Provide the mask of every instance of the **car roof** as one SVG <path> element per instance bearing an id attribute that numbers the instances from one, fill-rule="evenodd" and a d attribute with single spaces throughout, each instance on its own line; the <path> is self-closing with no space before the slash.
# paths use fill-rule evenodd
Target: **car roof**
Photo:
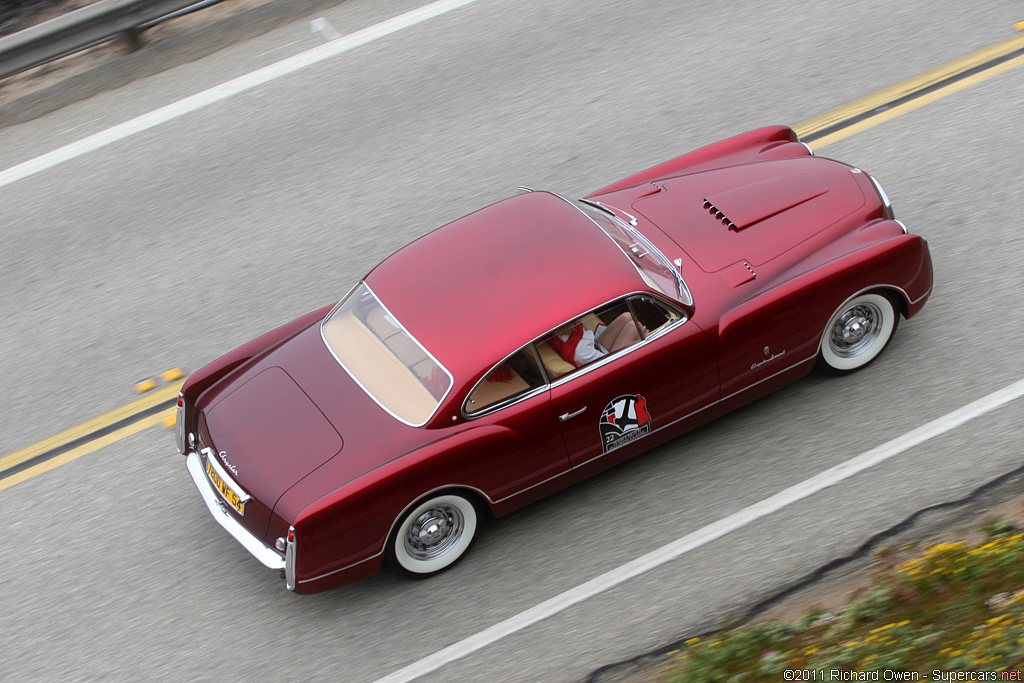
<path id="1" fill-rule="evenodd" d="M 528 192 L 502 201 L 457 220 L 422 237 L 389 257 L 367 276 L 366 283 L 403 326 L 455 375 L 457 385 L 473 378 L 535 338 L 586 311 L 628 293 L 648 289 L 629 259 L 593 221 L 567 200 L 548 192 Z"/>

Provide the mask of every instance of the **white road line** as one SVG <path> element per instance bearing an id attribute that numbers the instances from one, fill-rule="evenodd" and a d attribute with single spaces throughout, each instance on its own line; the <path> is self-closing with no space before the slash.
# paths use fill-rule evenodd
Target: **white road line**
<path id="1" fill-rule="evenodd" d="M 478 0 L 440 0 L 361 30 L 178 101 L 105 130 L 0 172 L 0 188 L 179 117 L 203 108 L 376 40 L 473 3 Z"/>
<path id="2" fill-rule="evenodd" d="M 311 31 L 314 33 L 320 32 L 326 39 L 333 41 L 339 39 L 340 35 L 325 17 L 321 17 L 311 21 Z"/>
<path id="3" fill-rule="evenodd" d="M 997 408 L 1024 395 L 1024 378 L 1008 386 L 791 487 L 593 579 L 380 679 L 375 683 L 405 683 L 434 671 L 451 662 L 466 656 L 490 644 L 659 566 L 838 483 Z"/>

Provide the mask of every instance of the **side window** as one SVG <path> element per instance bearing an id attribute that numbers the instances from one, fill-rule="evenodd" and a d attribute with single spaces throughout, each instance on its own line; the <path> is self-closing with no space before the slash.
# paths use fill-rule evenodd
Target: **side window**
<path id="1" fill-rule="evenodd" d="M 645 338 L 681 319 L 681 315 L 654 297 L 641 295 L 630 298 L 629 302 L 635 317 Z"/>
<path id="2" fill-rule="evenodd" d="M 629 304 L 623 300 L 576 319 L 557 330 L 537 344 L 537 348 L 549 377 L 554 380 L 608 355 L 629 347 L 641 340 L 645 332 L 637 323 Z"/>
<path id="3" fill-rule="evenodd" d="M 545 380 L 536 360 L 530 344 L 495 367 L 471 392 L 466 402 L 465 411 L 467 415 L 471 415 L 517 396 L 545 384 Z"/>

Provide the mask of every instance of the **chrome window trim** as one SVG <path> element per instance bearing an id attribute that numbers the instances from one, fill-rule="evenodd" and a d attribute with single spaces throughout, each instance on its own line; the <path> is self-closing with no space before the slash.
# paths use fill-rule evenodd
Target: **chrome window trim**
<path id="1" fill-rule="evenodd" d="M 546 371 L 543 372 L 545 383 L 536 387 L 494 403 L 478 411 L 471 413 L 466 412 L 466 405 L 472 392 L 472 389 L 463 403 L 462 412 L 464 419 L 473 420 L 492 413 L 543 393 L 549 389 L 550 385 L 547 378 Z M 473 387 L 474 391 L 478 385 L 488 377 L 493 368 Z"/>
<path id="2" fill-rule="evenodd" d="M 463 402 L 461 409 L 462 417 L 467 420 L 473 420 L 493 413 L 539 394 L 546 390 L 559 386 L 572 379 L 603 365 L 663 336 L 673 329 L 689 320 L 687 313 L 661 295 L 646 291 L 634 291 L 601 304 L 551 329 L 510 354 L 491 367 L 474 385 Z M 624 299 L 636 323 L 636 315 L 628 300 L 639 296 L 653 297 L 680 317 L 669 323 L 647 337 L 628 347 L 603 357 L 552 381 L 535 346 L 556 331 L 573 321 L 591 314 L 620 300 Z M 466 412 L 466 403 L 479 384 L 499 365 L 524 349 L 527 346 L 532 346 L 535 359 L 539 365 L 546 383 L 525 393 L 511 397 L 506 401 L 471 414 Z"/>
<path id="3" fill-rule="evenodd" d="M 533 340 L 531 342 L 516 350 L 491 367 L 473 386 L 462 403 L 460 411 L 464 419 L 475 419 L 540 394 L 547 389 L 550 381 L 542 360 L 536 349 Z M 480 384 L 486 380 L 498 367 L 523 350 L 531 346 L 531 354 L 541 373 L 543 383 L 536 387 L 530 388 L 523 392 L 502 399 L 486 407 L 472 413 L 466 410 L 470 397 Z"/>
<path id="4" fill-rule="evenodd" d="M 805 147 L 811 156 L 815 156 L 815 154 L 813 150 L 810 146 L 810 145 L 802 141 L 798 140 L 797 142 Z"/>
<path id="5" fill-rule="evenodd" d="M 256 537 L 227 512 L 215 489 L 209 481 L 202 466 L 200 455 L 195 451 L 189 451 L 186 456 L 186 467 L 214 519 L 248 551 L 267 568 L 280 571 L 285 570 L 285 557 Z"/>
<path id="6" fill-rule="evenodd" d="M 391 416 L 402 423 L 412 427 L 421 427 L 427 424 L 437 413 L 439 409 L 454 387 L 454 377 L 448 369 L 414 336 L 405 327 L 376 294 L 365 280 L 361 280 L 349 290 L 334 308 L 329 312 L 320 325 L 320 332 L 321 338 L 330 353 L 351 378 L 364 392 L 369 397 Z M 417 344 L 432 361 L 448 376 L 449 386 L 427 418 L 422 423 L 413 423 L 399 416 L 385 405 L 365 387 L 347 366 L 340 359 L 327 341 L 324 332 L 324 326 L 327 322 L 360 286 L 364 286 L 390 318 L 411 340 Z"/>
<path id="7" fill-rule="evenodd" d="M 665 335 L 669 331 L 687 322 L 689 318 L 687 314 L 674 305 L 667 306 L 681 316 L 676 321 L 666 325 L 658 331 L 630 346 L 611 353 L 601 358 L 558 378 L 548 386 L 552 388 L 557 387 L 607 364 L 613 360 L 628 354 Z M 623 296 L 617 297 L 591 309 L 585 313 L 575 316 L 572 321 L 591 314 L 600 309 L 620 300 L 625 300 L 637 296 L 654 296 L 667 304 L 668 303 L 662 296 L 652 292 L 642 291 L 635 291 Z M 534 343 L 545 338 L 571 321 L 567 321 L 537 338 Z"/>

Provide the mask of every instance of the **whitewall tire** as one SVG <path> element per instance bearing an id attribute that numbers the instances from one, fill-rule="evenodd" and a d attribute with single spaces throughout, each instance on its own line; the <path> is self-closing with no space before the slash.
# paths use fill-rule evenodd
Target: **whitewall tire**
<path id="1" fill-rule="evenodd" d="M 872 361 L 883 351 L 895 332 L 899 321 L 899 313 L 890 297 L 878 293 L 866 293 L 854 297 L 843 304 L 830 319 L 824 330 L 820 341 L 818 367 L 831 374 L 843 374 L 863 368 Z"/>
<path id="2" fill-rule="evenodd" d="M 418 504 L 404 515 L 388 543 L 387 560 L 389 567 L 400 574 L 416 578 L 426 578 L 450 567 L 463 557 L 475 537 L 479 521 L 479 514 L 473 502 L 461 494 L 448 493 L 430 497 Z"/>

